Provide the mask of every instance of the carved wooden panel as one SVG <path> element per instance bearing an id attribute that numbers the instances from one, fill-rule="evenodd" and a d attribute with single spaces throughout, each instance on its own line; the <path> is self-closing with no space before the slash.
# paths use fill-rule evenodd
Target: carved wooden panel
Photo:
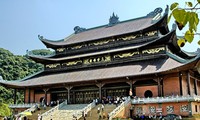
<path id="1" fill-rule="evenodd" d="M 112 57 L 117 58 L 122 58 L 133 57 L 135 55 L 139 55 L 139 52 L 137 51 L 133 52 L 129 52 L 116 54 Z"/>
<path id="2" fill-rule="evenodd" d="M 60 64 L 58 63 L 54 63 L 56 64 L 48 64 L 44 67 L 51 69 L 55 68 L 59 68 L 60 66 Z"/>
<path id="3" fill-rule="evenodd" d="M 105 56 L 100 56 L 92 57 L 84 59 L 84 64 L 98 63 L 103 62 L 110 62 L 111 60 L 111 56 L 107 55 L 103 55 Z"/>
<path id="4" fill-rule="evenodd" d="M 71 61 L 63 63 L 62 62 L 62 66 L 70 66 L 76 65 L 80 64 L 78 65 L 82 64 L 82 60 L 73 60 L 75 61 Z"/>
<path id="5" fill-rule="evenodd" d="M 67 50 L 77 50 L 81 49 L 85 47 L 86 48 L 88 48 L 92 46 L 96 47 L 98 46 L 107 45 L 113 42 L 117 42 L 121 41 L 122 42 L 136 40 L 137 38 L 141 38 L 141 40 L 142 42 L 142 38 L 145 37 L 158 36 L 158 31 L 154 30 L 155 31 L 151 31 L 144 33 L 138 33 L 121 36 L 115 36 L 115 38 L 107 38 L 98 40 L 85 43 L 80 43 L 73 46 L 69 46 L 65 48 L 58 48 L 56 49 L 57 53 L 61 53 Z M 137 43 L 140 42 L 140 41 L 137 41 Z"/>
<path id="6" fill-rule="evenodd" d="M 147 49 L 142 51 L 142 54 L 154 54 L 158 53 L 162 51 L 165 51 L 165 47 L 158 47 L 160 48 Z"/>

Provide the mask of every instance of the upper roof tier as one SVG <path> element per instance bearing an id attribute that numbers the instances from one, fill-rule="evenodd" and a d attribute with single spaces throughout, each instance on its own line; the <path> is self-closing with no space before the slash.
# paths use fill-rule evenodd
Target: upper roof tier
<path id="1" fill-rule="evenodd" d="M 115 36 L 126 35 L 126 34 L 135 33 L 140 32 L 138 33 L 145 32 L 156 29 L 161 29 L 162 27 L 161 33 L 164 34 L 168 33 L 169 31 L 167 26 L 168 8 L 169 7 L 167 7 L 163 16 L 161 17 L 162 8 L 157 8 L 152 12 L 143 17 L 132 19 L 120 22 L 118 19 L 118 16 L 113 13 L 113 16 L 110 17 L 109 24 L 104 25 L 88 29 L 82 28 L 78 26 L 77 26 L 74 28 L 75 32 L 69 36 L 64 39 L 58 41 L 54 41 L 46 39 L 42 36 L 38 36 L 41 41 L 49 48 L 53 48 L 53 49 L 57 48 L 61 46 L 65 46 L 73 44 L 81 43 L 91 41 L 97 40 L 105 38 L 111 38 Z"/>

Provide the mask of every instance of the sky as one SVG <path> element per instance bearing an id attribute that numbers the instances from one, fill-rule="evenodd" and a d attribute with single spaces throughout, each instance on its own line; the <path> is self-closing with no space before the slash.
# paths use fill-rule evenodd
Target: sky
<path id="1" fill-rule="evenodd" d="M 156 8 L 160 7 L 164 10 L 166 7 L 166 5 L 171 5 L 175 0 L 78 0 L 17 0 L 0 0 L 0 48 L 6 49 L 10 51 L 16 55 L 25 55 L 27 50 L 31 51 L 37 49 L 47 49 L 42 42 L 38 39 L 38 35 L 41 35 L 48 39 L 53 40 L 59 40 L 64 38 L 68 36 L 74 32 L 74 27 L 79 26 L 85 28 L 90 28 L 102 25 L 108 24 L 109 17 L 111 16 L 113 12 L 118 15 L 120 21 L 122 21 L 139 17 L 145 16 Z M 196 50 L 199 47 L 196 40 L 193 43 L 184 47 L 183 50 L 191 52 Z M 184 0 L 176 0 L 178 2 L 184 7 Z M 182 35 L 183 35 L 183 32 L 178 32 Z M 199 37 L 196 39 L 200 39 Z M 168 27 L 171 28 L 171 26 Z"/>

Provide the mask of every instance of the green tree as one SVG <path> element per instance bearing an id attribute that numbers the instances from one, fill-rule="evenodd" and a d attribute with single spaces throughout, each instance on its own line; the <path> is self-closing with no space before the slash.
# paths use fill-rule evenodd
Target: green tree
<path id="1" fill-rule="evenodd" d="M 186 25 L 188 28 L 184 34 L 184 37 L 179 39 L 178 41 L 178 45 L 181 47 L 183 47 L 187 41 L 188 42 L 191 43 L 193 41 L 194 37 L 194 35 L 200 35 L 198 32 L 197 34 L 197 27 L 199 23 L 199 19 L 197 11 L 199 9 L 198 6 L 200 4 L 200 0 L 197 0 L 193 2 L 185 2 L 186 6 L 185 8 L 182 8 L 178 5 L 180 4 L 176 2 L 172 4 L 171 5 L 170 7 L 171 13 L 169 17 L 169 21 L 170 20 L 172 16 L 174 18 L 176 23 L 178 26 L 179 30 L 182 30 Z M 200 44 L 200 39 L 198 42 L 199 46 Z"/>
<path id="2" fill-rule="evenodd" d="M 0 79 L 8 80 L 9 81 L 14 80 L 18 80 L 23 78 L 34 73 L 39 71 L 43 69 L 43 66 L 40 64 L 36 63 L 32 60 L 28 59 L 27 55 L 22 56 L 13 54 L 9 51 L 2 48 L 0 48 L 0 74 L 1 78 Z M 8 104 L 14 103 L 13 102 L 13 98 L 14 90 L 12 89 L 6 89 L 5 87 L 1 86 L 0 87 L 0 116 L 9 116 L 11 112 L 8 106 Z M 24 92 L 18 91 L 16 95 L 17 99 L 16 103 L 23 103 L 24 98 L 23 93 Z M 35 54 L 40 55 L 48 55 L 52 53 L 48 50 L 34 50 Z"/>
<path id="3" fill-rule="evenodd" d="M 33 61 L 27 58 L 26 56 L 14 55 L 10 52 L 9 51 L 2 48 L 0 48 L 0 74 L 4 80 L 18 80 L 23 78 L 38 71 L 39 71 L 44 68 L 43 67 L 41 64 L 36 63 Z"/>
<path id="4" fill-rule="evenodd" d="M 34 55 L 38 55 L 43 56 L 52 55 L 54 53 L 52 51 L 45 49 L 41 49 L 37 50 L 33 50 L 30 52 Z"/>

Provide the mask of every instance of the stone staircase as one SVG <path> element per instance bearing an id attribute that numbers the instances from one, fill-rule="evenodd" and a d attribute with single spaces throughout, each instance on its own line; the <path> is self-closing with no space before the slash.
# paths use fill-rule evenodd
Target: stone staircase
<path id="1" fill-rule="evenodd" d="M 91 110 L 95 105 L 95 101 L 94 101 L 90 104 L 68 104 L 64 102 L 58 105 L 46 112 L 41 115 L 42 116 L 42 120 L 73 120 L 73 118 L 74 114 L 77 118 L 78 119 L 82 117 L 82 114 L 84 110 L 87 114 L 89 110 L 90 112 Z"/>
<path id="2" fill-rule="evenodd" d="M 40 114 L 40 115 L 51 109 L 53 107 L 47 107 L 45 110 L 43 109 L 38 110 L 34 112 L 33 113 L 31 116 L 27 116 L 28 118 L 28 120 L 37 120 L 38 118 L 38 114 Z"/>
<path id="3" fill-rule="evenodd" d="M 100 107 L 101 109 L 102 104 L 98 104 L 100 105 L 95 106 L 92 110 L 87 113 L 86 120 L 98 120 L 99 118 L 99 114 L 97 112 L 98 107 Z M 103 119 L 107 120 L 108 118 L 107 119 L 108 113 L 109 113 L 113 111 L 116 107 L 116 105 L 110 104 L 105 104 L 104 107 L 104 111 L 101 111 L 100 114 L 102 116 L 101 119 Z M 84 120 L 82 116 L 79 120 Z"/>

